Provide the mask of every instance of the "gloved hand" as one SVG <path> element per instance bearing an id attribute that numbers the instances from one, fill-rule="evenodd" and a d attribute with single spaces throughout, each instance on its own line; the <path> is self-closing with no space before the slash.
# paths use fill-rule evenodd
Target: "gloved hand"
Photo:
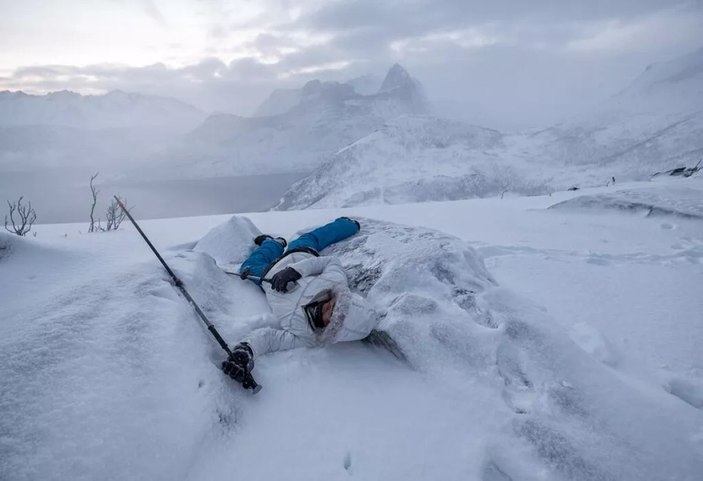
<path id="1" fill-rule="evenodd" d="M 242 280 L 246 280 L 251 272 L 250 268 L 248 267 L 244 268 L 239 274 L 239 276 Z"/>
<path id="2" fill-rule="evenodd" d="M 246 380 L 254 367 L 253 352 L 248 343 L 243 342 L 236 345 L 232 351 L 232 354 L 222 364 L 222 368 L 225 373 L 240 383 Z"/>
<path id="3" fill-rule="evenodd" d="M 288 286 L 287 288 L 289 282 L 295 282 L 301 278 L 301 274 L 291 267 L 286 267 L 280 271 L 275 274 L 271 279 L 271 284 L 273 289 L 279 292 L 288 292 Z"/>

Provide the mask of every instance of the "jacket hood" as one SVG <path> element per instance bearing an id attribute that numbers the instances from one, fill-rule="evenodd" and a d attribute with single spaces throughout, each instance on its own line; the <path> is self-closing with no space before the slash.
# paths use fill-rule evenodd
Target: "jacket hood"
<path id="1" fill-rule="evenodd" d="M 353 293 L 347 289 L 335 289 L 336 303 L 329 325 L 324 330 L 320 339 L 323 344 L 330 344 L 339 342 L 359 340 L 364 338 L 376 327 L 379 318 L 378 314 L 365 299 L 358 295 Z"/>

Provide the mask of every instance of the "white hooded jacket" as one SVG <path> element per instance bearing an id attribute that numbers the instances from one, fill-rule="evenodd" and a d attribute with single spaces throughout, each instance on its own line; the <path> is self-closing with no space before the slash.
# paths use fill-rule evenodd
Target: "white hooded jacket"
<path id="1" fill-rule="evenodd" d="M 309 347 L 362 339 L 368 335 L 378 322 L 378 316 L 367 302 L 360 296 L 351 292 L 348 287 L 346 272 L 337 258 L 329 256 L 314 257 L 311 253 L 297 252 L 286 256 L 273 266 L 268 273 L 269 277 L 287 267 L 291 267 L 301 274 L 296 287 L 287 293 L 274 291 L 269 283 L 263 285 L 264 290 L 273 313 L 280 323 L 280 329 L 264 328 L 255 330 L 244 341 L 249 343 L 256 357 L 269 352 L 292 349 L 299 347 Z M 329 324 L 326 328 L 314 330 L 308 321 L 304 308 L 308 304 L 321 292 L 330 289 L 336 297 L 336 304 Z"/>

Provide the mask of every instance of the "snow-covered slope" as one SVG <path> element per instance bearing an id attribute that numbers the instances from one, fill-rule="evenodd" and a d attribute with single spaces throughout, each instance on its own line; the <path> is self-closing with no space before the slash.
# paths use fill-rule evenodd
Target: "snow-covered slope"
<path id="1" fill-rule="evenodd" d="M 300 103 L 302 93 L 302 89 L 275 89 L 257 109 L 254 115 L 256 117 L 262 117 L 278 115 L 285 113 Z"/>
<path id="2" fill-rule="evenodd" d="M 99 170 L 108 165 L 117 166 L 135 165 L 157 152 L 179 135 L 195 127 L 207 116 L 204 112 L 174 99 L 115 91 L 104 95 L 86 96 L 66 91 L 56 92 L 41 96 L 5 91 L 0 93 L 0 171 L 22 171 L 35 173 L 37 177 L 46 176 L 46 169 L 78 170 L 84 168 Z M 51 182 L 52 173 L 46 179 Z"/>
<path id="3" fill-rule="evenodd" d="M 167 127 L 180 130 L 192 129 L 205 118 L 206 114 L 196 108 L 174 99 L 125 92 L 117 90 L 103 95 L 84 96 L 70 91 L 55 92 L 40 96 L 8 91 L 0 92 L 0 127 L 13 127 L 42 125 L 71 127 L 92 130 L 112 128 L 128 128 Z"/>
<path id="4" fill-rule="evenodd" d="M 386 121 L 407 113 L 424 113 L 426 106 L 421 86 L 396 64 L 388 73 L 386 88 L 373 95 L 359 95 L 351 85 L 337 82 L 310 81 L 301 90 L 281 94 L 285 99 L 273 98 L 264 106 L 267 111 L 284 113 L 263 117 L 248 118 L 225 114 L 213 115 L 184 139 L 181 143 L 165 156 L 164 162 L 177 162 L 181 175 L 203 175 L 302 172 L 312 170 L 341 148 L 380 128 Z M 289 97 L 300 98 L 295 106 L 288 107 Z"/>
<path id="5" fill-rule="evenodd" d="M 595 107 L 593 111 L 572 120 L 537 133 L 530 140 L 536 143 L 536 149 L 528 155 L 535 160 L 544 160 L 569 165 L 587 165 L 596 168 L 609 167 L 630 179 L 643 179 L 655 172 L 696 162 L 703 154 L 703 48 L 692 53 L 670 61 L 649 66 L 632 84 L 608 101 Z"/>
<path id="6" fill-rule="evenodd" d="M 410 361 L 404 364 L 382 349 L 358 343 L 276 353 L 258 359 L 254 373 L 265 389 L 255 397 L 224 377 L 217 367 L 224 356 L 136 232 L 129 225 L 116 232 L 78 236 L 70 225 L 37 226 L 38 237 L 22 239 L 0 233 L 0 477 L 4 479 L 146 480 L 257 479 L 473 479 L 481 481 L 697 480 L 703 467 L 703 359 L 699 350 L 703 237 L 699 221 L 675 216 L 646 217 L 620 212 L 575 212 L 544 207 L 579 196 L 603 194 L 603 189 L 547 197 L 492 199 L 329 211 L 271 212 L 242 217 L 192 218 L 142 222 L 142 226 L 226 340 L 232 343 L 256 327 L 273 323 L 263 293 L 254 285 L 224 273 L 215 263 L 238 264 L 252 247 L 249 238 L 260 231 L 288 236 L 341 214 L 360 217 L 362 232 L 329 250 L 348 268 L 352 285 L 385 314 L 380 327 L 390 333 Z M 673 185 L 703 192 L 699 177 L 646 185 L 660 205 L 675 197 L 679 211 L 686 196 L 668 195 Z M 624 195 L 643 186 L 617 186 Z"/>
<path id="7" fill-rule="evenodd" d="M 432 118 L 391 121 L 376 132 L 335 154 L 330 161 L 292 187 L 279 204 L 278 209 L 359 205 L 377 203 L 416 202 L 498 195 L 507 192 L 527 195 L 565 189 L 574 185 L 585 186 L 603 185 L 614 178 L 619 181 L 647 179 L 655 172 L 685 165 L 694 165 L 703 155 L 703 49 L 678 59 L 649 67 L 632 85 L 592 111 L 568 122 L 535 133 L 502 135 L 494 131 L 488 144 L 476 133 L 488 130 Z M 401 84 L 411 85 L 401 70 L 387 77 L 381 90 Z"/>
<path id="8" fill-rule="evenodd" d="M 285 194 L 276 208 L 280 210 L 334 207 L 386 203 L 390 204 L 444 200 L 452 200 L 499 195 L 506 191 L 534 194 L 547 192 L 547 187 L 542 183 L 531 181 L 521 171 L 518 165 L 508 165 L 499 157 L 504 148 L 503 135 L 496 131 L 432 117 L 406 116 L 390 121 L 376 132 L 341 150 L 311 175 L 299 181 Z"/>

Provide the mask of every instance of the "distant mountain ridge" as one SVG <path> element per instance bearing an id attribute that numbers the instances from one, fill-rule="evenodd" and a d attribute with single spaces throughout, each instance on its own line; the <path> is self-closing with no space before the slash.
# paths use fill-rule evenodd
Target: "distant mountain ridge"
<path id="1" fill-rule="evenodd" d="M 390 120 L 405 114 L 424 114 L 428 108 L 422 86 L 399 65 L 394 65 L 384 80 L 386 88 L 373 95 L 360 95 L 349 83 L 310 81 L 295 94 L 296 103 L 281 114 L 249 118 L 228 114 L 212 115 L 167 153 L 168 162 L 175 161 L 182 175 L 212 176 L 217 175 L 243 175 L 255 173 L 307 172 L 317 167 L 340 149 L 373 132 Z M 292 95 L 278 93 L 289 103 Z M 198 158 L 197 166 L 191 161 Z"/>
<path id="2" fill-rule="evenodd" d="M 275 89 L 261 104 L 253 115 L 257 117 L 278 115 L 286 113 L 299 104 L 303 98 L 305 92 L 315 88 L 340 88 L 345 89 L 350 86 L 352 91 L 360 95 L 373 95 L 379 92 L 382 80 L 371 74 L 354 78 L 343 83 L 331 81 L 323 82 L 316 80 L 309 81 L 306 85 L 301 88 L 289 88 Z M 341 87 L 335 87 L 335 85 L 341 85 Z"/>
<path id="3" fill-rule="evenodd" d="M 33 172 L 39 173 L 53 169 L 67 170 L 88 168 L 93 170 L 125 168 L 129 165 L 142 165 L 172 142 L 174 138 L 194 128 L 206 118 L 205 113 L 180 101 L 162 97 L 115 91 L 102 95 L 84 95 L 67 91 L 54 92 L 46 95 L 31 95 L 21 92 L 2 91 L 0 95 L 0 171 Z"/>
<path id="4" fill-rule="evenodd" d="M 588 114 L 535 133 L 505 135 L 476 127 L 429 117 L 410 117 L 389 122 L 375 132 L 336 153 L 327 163 L 294 185 L 282 198 L 276 209 L 332 208 L 383 203 L 421 202 L 431 200 L 450 200 L 499 195 L 505 192 L 528 195 L 566 189 L 571 186 L 603 185 L 616 177 L 619 181 L 648 179 L 652 173 L 684 165 L 693 165 L 703 157 L 703 49 L 676 59 L 650 66 L 626 88 Z M 392 88 L 405 84 L 402 72 L 395 72 L 387 87 Z"/>
<path id="5" fill-rule="evenodd" d="M 115 90 L 103 95 L 83 95 L 65 90 L 42 95 L 32 95 L 21 92 L 0 91 L 0 127 L 18 127 L 42 125 L 47 126 L 58 126 L 93 130 L 116 128 L 159 127 L 168 127 L 181 130 L 192 129 L 206 117 L 206 113 L 181 101 L 163 97 L 126 92 Z"/>

